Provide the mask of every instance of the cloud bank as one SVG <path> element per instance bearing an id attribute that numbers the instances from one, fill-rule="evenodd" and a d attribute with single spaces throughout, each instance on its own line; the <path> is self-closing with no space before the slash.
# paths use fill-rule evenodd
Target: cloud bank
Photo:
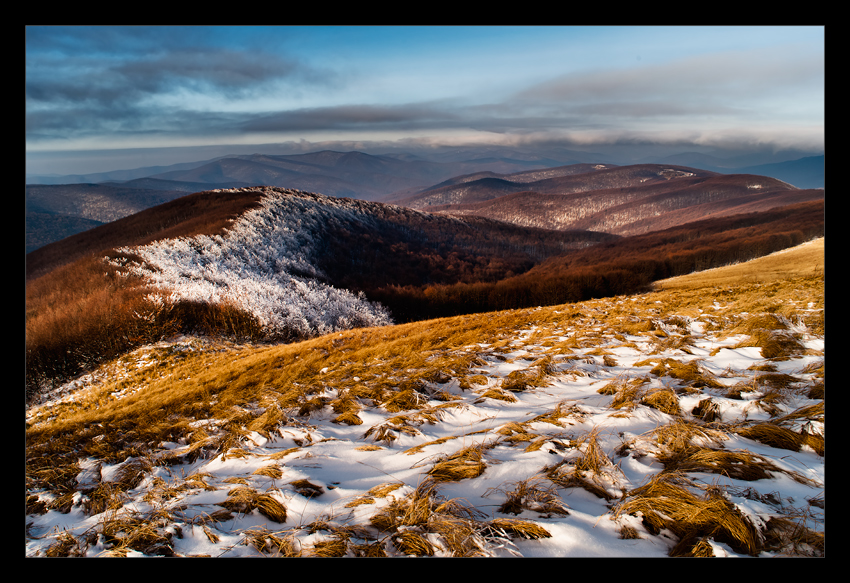
<path id="1" fill-rule="evenodd" d="M 510 43 L 514 29 L 464 29 L 463 43 L 442 35 L 439 56 L 435 42 L 404 51 L 401 41 L 407 29 L 378 29 L 368 49 L 342 40 L 334 53 L 333 33 L 365 33 L 359 29 L 325 30 L 322 45 L 291 41 L 319 35 L 309 27 L 296 29 L 133 27 L 35 27 L 27 29 L 26 86 L 26 141 L 28 150 L 141 147 L 309 140 L 461 140 L 509 144 L 555 141 L 572 144 L 687 143 L 698 145 L 766 145 L 812 149 L 823 148 L 825 63 L 822 29 L 790 29 L 771 37 L 769 29 L 696 30 L 706 47 L 663 45 L 666 30 L 622 29 L 620 49 L 648 55 L 631 60 L 611 58 L 610 51 L 592 58 L 596 29 L 580 29 L 581 52 L 575 29 L 547 28 L 538 34 L 546 52 L 529 53 L 524 67 L 522 53 L 527 43 Z M 488 51 L 474 51 L 476 32 L 488 33 L 487 42 Z M 766 39 L 758 43 L 730 42 L 748 36 Z M 457 42 L 457 65 L 450 56 L 451 42 Z M 443 29 L 425 29 L 432 36 Z M 381 46 L 382 33 L 389 43 Z"/>

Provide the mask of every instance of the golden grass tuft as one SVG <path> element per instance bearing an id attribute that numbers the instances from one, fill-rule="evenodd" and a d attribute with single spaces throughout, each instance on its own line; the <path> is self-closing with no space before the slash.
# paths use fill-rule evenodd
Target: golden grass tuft
<path id="1" fill-rule="evenodd" d="M 702 399 L 694 406 L 690 413 L 695 417 L 707 423 L 710 423 L 721 420 L 721 416 L 719 407 L 716 401 L 709 397 L 710 398 Z"/>
<path id="2" fill-rule="evenodd" d="M 496 533 L 503 534 L 511 538 L 519 538 L 535 540 L 543 538 L 550 538 L 551 534 L 548 530 L 530 521 L 518 519 L 502 518 L 495 518 L 486 523 L 488 528 Z"/>
<path id="3" fill-rule="evenodd" d="M 370 558 L 382 558 L 388 556 L 383 541 L 376 541 L 371 543 L 351 544 L 349 548 L 355 557 Z"/>
<path id="4" fill-rule="evenodd" d="M 473 508 L 469 508 L 457 500 L 445 500 L 437 494 L 435 480 L 427 479 L 406 497 L 394 500 L 370 518 L 370 523 L 382 533 L 388 533 L 395 547 L 404 554 L 420 556 L 431 556 L 437 552 L 437 544 L 429 540 L 436 536 L 442 549 L 453 556 L 472 556 L 484 554 L 483 540 L 480 533 L 486 528 L 486 524 L 478 522 L 476 518 L 480 513 Z"/>
<path id="5" fill-rule="evenodd" d="M 729 333 L 740 333 L 749 335 L 747 339 L 739 343 L 734 347 L 760 347 L 762 356 L 767 359 L 783 359 L 805 353 L 805 348 L 799 340 L 799 335 L 790 331 L 787 319 L 776 313 L 764 313 L 748 317 Z"/>
<path id="6" fill-rule="evenodd" d="M 360 425 L 363 423 L 362 419 L 358 416 L 356 411 L 350 411 L 352 410 L 341 413 L 331 421 L 338 424 L 355 425 Z"/>
<path id="7" fill-rule="evenodd" d="M 419 408 L 427 404 L 427 399 L 414 388 L 410 387 L 401 389 L 397 391 L 391 396 L 383 402 L 383 407 L 389 412 L 398 412 L 411 410 Z"/>
<path id="8" fill-rule="evenodd" d="M 485 471 L 486 465 L 483 460 L 483 446 L 472 446 L 463 449 L 437 462 L 427 473 L 430 478 L 436 482 L 449 482 L 478 477 Z"/>
<path id="9" fill-rule="evenodd" d="M 264 516 L 269 519 L 282 524 L 286 521 L 287 511 L 286 506 L 269 493 L 259 493 L 247 486 L 238 486 L 228 492 L 227 500 L 218 504 L 229 511 L 244 514 L 249 514 L 256 509 Z"/>
<path id="10" fill-rule="evenodd" d="M 488 390 L 481 394 L 481 399 L 491 399 L 503 401 L 508 402 L 516 402 L 517 398 L 510 394 L 500 389 L 496 388 L 493 388 Z"/>
<path id="11" fill-rule="evenodd" d="M 783 426 L 768 422 L 764 422 L 744 427 L 733 428 L 734 432 L 745 437 L 749 438 L 774 448 L 785 449 L 797 452 L 806 441 L 805 436 L 795 432 Z"/>
<path id="12" fill-rule="evenodd" d="M 664 388 L 650 391 L 641 398 L 640 403 L 672 416 L 679 416 L 681 412 L 679 405 L 679 401 L 674 391 L 668 388 Z"/>
<path id="13" fill-rule="evenodd" d="M 650 370 L 651 374 L 661 377 L 666 376 L 684 381 L 688 386 L 695 387 L 722 388 L 725 386 L 715 379 L 712 374 L 699 365 L 698 360 L 692 360 L 687 362 L 683 362 L 669 358 L 662 359 L 649 359 L 635 363 L 635 366 L 642 366 L 656 362 L 658 363 Z"/>
<path id="14" fill-rule="evenodd" d="M 310 549 L 310 556 L 327 558 L 334 557 L 345 557 L 348 551 L 349 536 L 343 532 L 336 532 L 331 538 L 324 540 L 315 542 Z"/>
<path id="15" fill-rule="evenodd" d="M 682 451 L 660 453 L 655 456 L 665 465 L 665 471 L 676 471 L 686 473 L 698 472 L 720 474 L 734 479 L 752 481 L 772 478 L 771 472 L 781 472 L 780 468 L 763 457 L 747 451 L 732 451 L 700 447 L 692 447 Z"/>
<path id="16" fill-rule="evenodd" d="M 355 447 L 355 450 L 360 451 L 378 451 L 383 449 L 382 447 L 374 444 L 367 444 L 369 445 L 364 445 Z"/>
<path id="17" fill-rule="evenodd" d="M 503 514 L 512 514 L 517 515 L 526 510 L 534 511 L 546 515 L 552 514 L 569 515 L 567 507 L 557 494 L 556 488 L 544 486 L 541 479 L 526 479 L 512 485 L 512 489 L 504 492 L 506 499 L 499 507 L 497 511 Z"/>
<path id="18" fill-rule="evenodd" d="M 394 534 L 391 539 L 396 548 L 402 553 L 406 555 L 419 556 L 433 556 L 435 552 L 434 546 L 420 533 L 410 530 L 405 530 Z"/>
<path id="19" fill-rule="evenodd" d="M 115 556 L 125 556 L 131 549 L 145 555 L 162 556 L 173 556 L 172 533 L 164 528 L 169 522 L 168 516 L 154 512 L 148 515 L 144 515 L 139 513 L 117 516 L 111 513 L 103 518 L 100 524 L 100 530 L 106 544 L 111 545 L 109 554 Z"/>
<path id="20" fill-rule="evenodd" d="M 55 542 L 50 545 L 45 551 L 45 557 L 80 557 L 84 556 L 88 546 L 85 541 L 77 538 L 67 531 L 64 531 L 57 536 Z"/>
<path id="21" fill-rule="evenodd" d="M 256 548 L 260 552 L 264 554 L 269 554 L 273 556 L 288 557 L 298 557 L 302 556 L 299 546 L 295 539 L 294 533 L 289 532 L 281 537 L 282 533 L 275 533 L 263 528 L 253 528 L 245 531 L 244 534 L 246 541 Z"/>
<path id="22" fill-rule="evenodd" d="M 253 472 L 253 475 L 258 475 L 268 477 L 274 479 L 279 479 L 282 477 L 283 473 L 281 469 L 278 465 L 274 464 L 269 465 L 265 466 L 258 469 Z"/>
<path id="23" fill-rule="evenodd" d="M 643 485 L 631 490 L 615 508 L 615 518 L 624 515 L 641 516 L 644 524 L 655 535 L 666 528 L 679 537 L 679 541 L 670 551 L 670 556 L 687 556 L 704 536 L 728 544 L 737 551 L 756 556 L 762 547 L 760 532 L 744 515 L 717 490 L 709 488 L 699 494 L 691 490 L 695 487 L 676 472 L 662 472 L 653 476 Z"/>

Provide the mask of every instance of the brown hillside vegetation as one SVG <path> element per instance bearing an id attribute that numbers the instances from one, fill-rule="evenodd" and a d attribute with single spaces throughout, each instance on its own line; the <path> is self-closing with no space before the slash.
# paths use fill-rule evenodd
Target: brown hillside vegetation
<path id="1" fill-rule="evenodd" d="M 480 202 L 429 207 L 430 211 L 465 216 L 472 215 L 488 217 L 521 225 L 555 229 L 574 229 L 598 231 L 623 235 L 641 234 L 711 217 L 757 211 L 799 202 L 824 199 L 824 190 L 799 190 L 776 179 L 747 175 L 677 177 L 670 180 L 649 180 L 645 183 L 595 190 L 559 190 L 555 188 L 537 188 L 540 183 L 529 184 L 529 188 L 512 194 L 493 196 Z"/>
<path id="2" fill-rule="evenodd" d="M 718 174 L 713 172 L 679 166 L 651 164 L 639 164 L 626 166 L 603 167 L 580 165 L 577 173 L 571 173 L 530 181 L 521 177 L 517 182 L 511 181 L 511 175 L 497 178 L 489 177 L 456 185 L 449 185 L 428 190 L 398 202 L 409 207 L 432 211 L 437 205 L 474 203 L 497 198 L 511 192 L 531 191 L 543 194 L 567 194 L 609 189 L 619 189 L 657 184 L 675 183 L 690 184 Z"/>
<path id="3" fill-rule="evenodd" d="M 803 244 L 743 263 L 698 272 L 662 280 L 655 282 L 653 287 L 658 290 L 687 289 L 733 285 L 743 283 L 766 283 L 799 277 L 816 276 L 824 273 L 825 263 L 825 249 L 824 238 L 822 237 Z"/>
<path id="4" fill-rule="evenodd" d="M 397 323 L 452 315 L 553 304 L 641 291 L 654 280 L 760 256 L 823 235 L 823 202 L 783 210 L 705 222 L 656 234 L 610 242 L 612 235 L 528 229 L 480 218 L 458 219 L 418 213 L 404 208 L 359 201 L 380 228 L 354 222 L 330 222 L 311 235 L 317 247 L 317 261 L 332 285 L 365 292 L 369 299 L 379 301 L 390 309 Z M 28 257 L 26 328 L 27 390 L 28 398 L 128 349 L 183 331 L 258 339 L 263 335 L 255 318 L 240 306 L 181 301 L 175 306 L 152 302 L 146 281 L 124 276 L 121 269 L 100 262 L 117 245 L 136 245 L 158 238 L 212 233 L 227 226 L 234 217 L 257 204 L 256 191 L 246 191 L 197 193 L 66 240 L 63 245 L 51 245 Z"/>
<path id="5" fill-rule="evenodd" d="M 182 301 L 175 305 L 152 303 L 149 296 L 153 290 L 142 279 L 127 277 L 123 270 L 101 261 L 105 255 L 124 265 L 136 259 L 132 253 L 115 254 L 115 247 L 143 245 L 158 239 L 219 234 L 244 212 L 259 205 L 260 190 L 201 191 L 41 248 L 27 256 L 26 317 L 27 394 L 31 396 L 41 388 L 63 381 L 100 361 L 136 346 L 182 331 L 226 334 L 256 339 L 260 333 L 256 320 L 239 306 Z M 368 281 L 381 285 L 422 285 L 433 282 L 448 284 L 460 282 L 495 281 L 526 271 L 544 258 L 611 238 L 605 234 L 528 229 L 481 218 L 461 219 L 424 214 L 406 208 L 337 198 L 364 208 L 371 223 L 331 220 L 318 226 L 315 233 L 303 233 L 305 240 L 312 240 L 317 266 L 326 273 L 334 287 L 363 289 Z M 318 204 L 327 197 L 313 195 Z"/>
<path id="6" fill-rule="evenodd" d="M 483 283 L 368 289 L 367 294 L 387 305 L 400 320 L 405 320 L 581 301 L 593 298 L 634 293 L 647 289 L 653 281 L 753 259 L 823 235 L 825 217 L 823 201 L 816 201 L 760 212 L 700 221 L 670 229 L 603 243 L 548 259 L 525 273 L 493 283 Z"/>

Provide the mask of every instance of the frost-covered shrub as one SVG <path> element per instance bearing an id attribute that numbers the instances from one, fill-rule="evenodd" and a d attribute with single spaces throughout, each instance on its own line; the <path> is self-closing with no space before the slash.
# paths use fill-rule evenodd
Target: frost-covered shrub
<path id="1" fill-rule="evenodd" d="M 354 327 L 391 324 L 389 312 L 381 306 L 367 301 L 364 295 L 336 288 L 319 281 L 324 275 L 316 267 L 317 236 L 329 221 L 370 220 L 356 202 L 278 188 L 265 188 L 261 206 L 246 213 L 222 236 L 206 236 L 161 240 L 145 246 L 119 250 L 134 253 L 145 263 L 135 264 L 130 271 L 145 276 L 154 286 L 168 291 L 168 301 L 175 302 L 183 300 L 216 303 L 228 302 L 240 306 L 258 319 L 270 335 L 296 335 L 306 337 Z"/>

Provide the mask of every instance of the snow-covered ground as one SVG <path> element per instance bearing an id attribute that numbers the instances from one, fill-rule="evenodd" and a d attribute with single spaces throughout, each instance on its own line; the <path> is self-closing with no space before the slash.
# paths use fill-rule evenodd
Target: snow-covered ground
<path id="1" fill-rule="evenodd" d="M 475 382 L 462 387 L 458 377 L 427 383 L 433 398 L 412 410 L 396 412 L 366 405 L 358 413 L 362 425 L 333 422 L 337 415 L 328 405 L 305 418 L 295 416 L 266 435 L 254 431 L 236 450 L 190 463 L 152 466 L 121 508 L 91 515 L 81 492 L 66 514 L 58 510 L 27 516 L 26 556 L 39 556 L 64 540 L 72 552 L 92 557 L 117 553 L 103 534 L 108 522 L 132 516 L 154 524 L 174 555 L 232 557 L 271 555 L 287 550 L 305 555 L 331 553 L 332 543 L 343 541 L 340 552 L 352 556 L 361 545 L 376 544 L 390 556 L 404 555 L 404 533 L 416 533 L 429 542 L 433 556 L 449 555 L 446 532 L 410 521 L 381 532 L 374 518 L 415 498 L 439 463 L 462 451 L 479 453 L 469 464 L 483 470 L 476 476 L 434 483 L 433 499 L 475 512 L 474 527 L 468 534 L 484 555 L 534 557 L 666 557 L 677 539 L 670 531 L 650 532 L 638 516 L 616 512 L 623 497 L 664 469 L 654 454 L 659 450 L 655 431 L 674 422 L 677 417 L 642 403 L 614 409 L 615 393 L 598 391 L 613 382 L 625 387 L 631 379 L 646 379 L 640 390 L 684 387 L 684 381 L 650 371 L 667 357 L 680 362 L 697 361 L 722 387 L 705 386 L 678 392 L 681 419 L 692 420 L 695 405 L 710 396 L 724 424 L 735 425 L 767 420 L 818 402 L 793 389 L 815 383 L 811 366 L 823 361 L 824 339 L 798 329 L 809 353 L 771 362 L 776 372 L 792 375 L 795 380 L 771 412 L 762 400 L 764 388 L 731 399 L 725 387 L 753 384 L 758 365 L 767 364 L 758 347 L 735 347 L 742 337 L 719 338 L 704 318 L 681 318 L 689 329 L 667 328 L 670 336 L 689 334 L 690 345 L 657 351 L 657 337 L 649 333 L 619 334 L 603 326 L 593 343 L 554 354 L 551 348 L 575 334 L 568 318 L 543 328 L 517 330 L 507 348 L 485 342 L 460 349 L 479 358 L 470 373 Z M 754 525 L 763 527 L 771 516 L 792 517 L 809 528 L 823 533 L 824 458 L 807 446 L 798 451 L 773 448 L 729 431 L 711 447 L 756 454 L 773 465 L 768 477 L 752 481 L 697 471 L 687 474 L 695 490 L 715 486 Z M 595 441 L 608 460 L 599 471 L 586 474 L 602 491 L 555 483 L 547 478 L 555 467 L 570 468 Z M 511 372 L 535 370 L 547 355 L 552 357 L 542 384 L 515 391 L 504 390 Z M 80 486 L 111 480 L 122 468 L 92 460 L 81 460 Z M 285 508 L 285 518 L 261 511 L 258 499 L 240 509 L 233 501 L 241 492 L 269 496 Z M 523 519 L 546 530 L 539 539 L 516 536 L 495 519 Z M 523 485 L 539 495 L 522 499 L 516 514 L 507 514 L 503 505 Z M 724 542 L 709 540 L 714 556 L 747 556 Z M 186 444 L 162 443 L 160 453 L 178 453 Z M 333 401 L 341 390 L 328 385 L 321 396 Z M 823 422 L 809 420 L 807 430 L 823 434 Z M 514 400 L 493 399 L 493 388 Z M 118 554 L 141 556 L 140 550 L 123 549 Z"/>

